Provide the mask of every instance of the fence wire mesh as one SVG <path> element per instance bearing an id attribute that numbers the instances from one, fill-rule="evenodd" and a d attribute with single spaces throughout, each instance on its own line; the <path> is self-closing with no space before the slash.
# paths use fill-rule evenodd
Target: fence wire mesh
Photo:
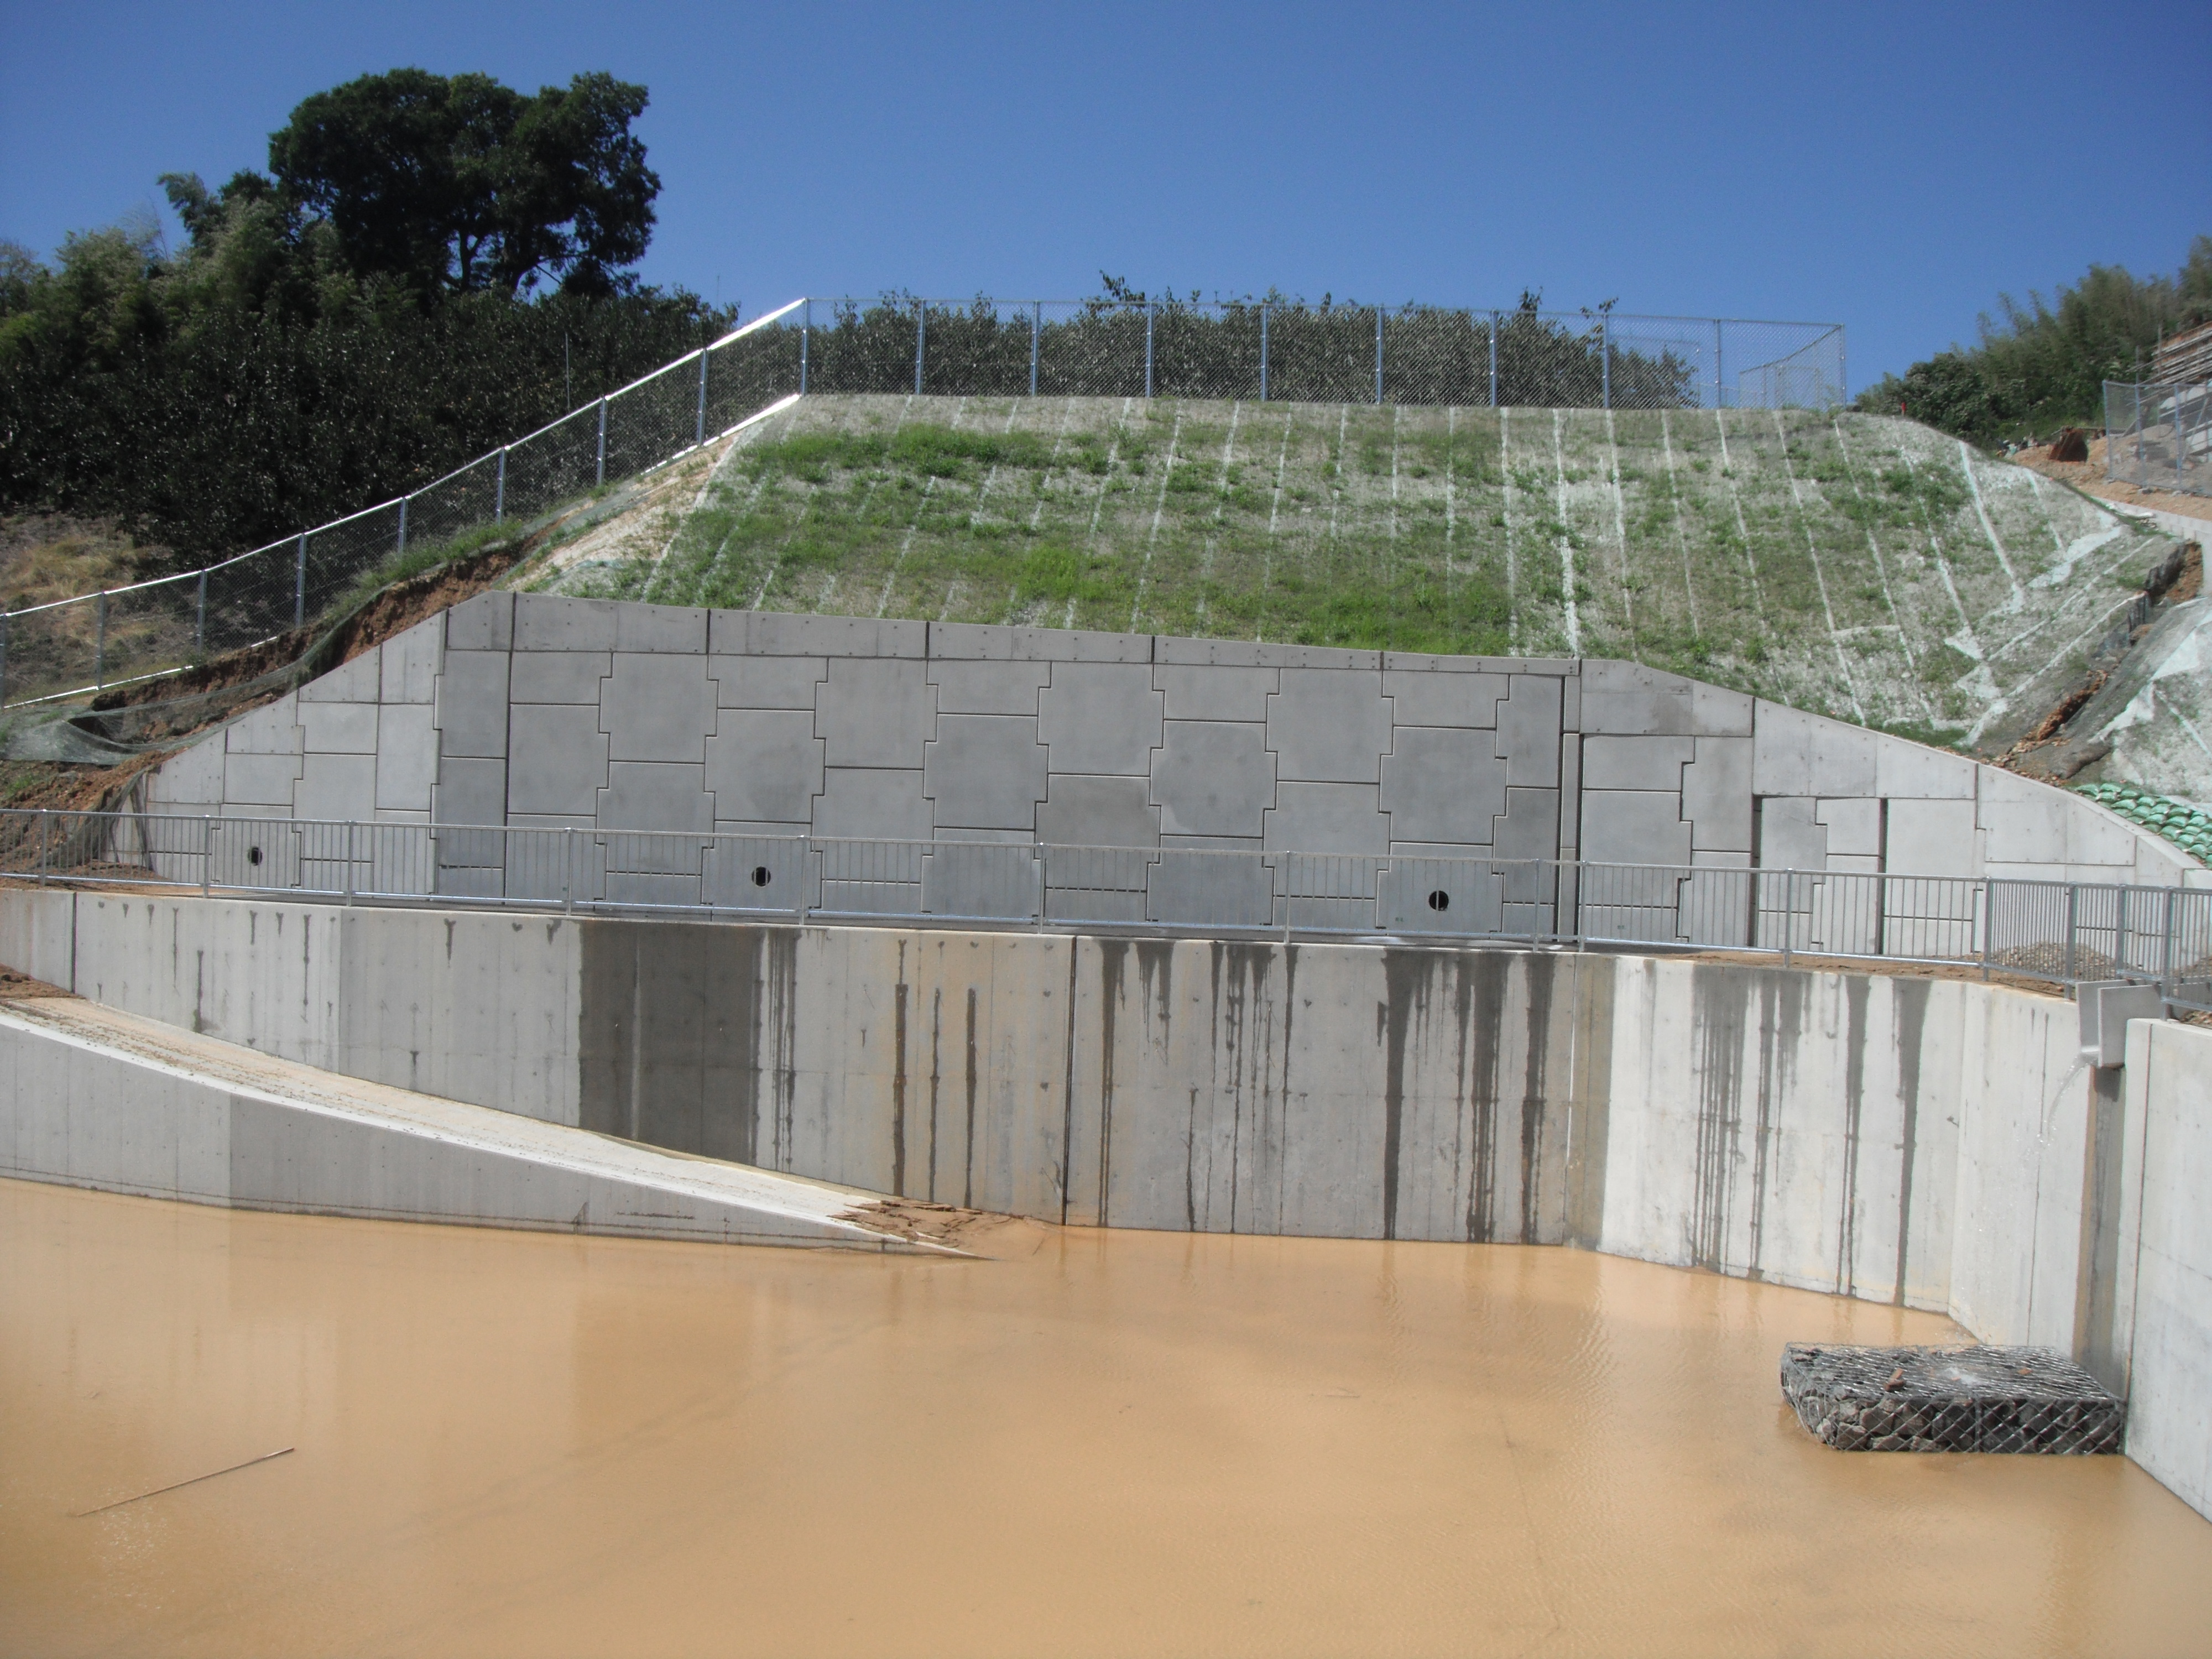
<path id="1" fill-rule="evenodd" d="M 2177 1006 L 2204 1001 L 2212 975 L 2212 890 L 1891 874 L 1620 865 L 1435 855 L 948 842 L 10 810 L 0 811 L 0 872 L 46 881 L 114 881 L 291 893 L 307 897 L 747 915 L 786 919 L 875 917 L 921 925 L 1129 926 L 1167 931 L 1473 939 L 1960 964 L 2062 983 L 2127 980 L 2166 986 Z"/>
<path id="2" fill-rule="evenodd" d="M 2104 389 L 2107 477 L 2147 489 L 2162 489 L 2197 495 L 2212 495 L 2212 384 L 2106 383 Z"/>

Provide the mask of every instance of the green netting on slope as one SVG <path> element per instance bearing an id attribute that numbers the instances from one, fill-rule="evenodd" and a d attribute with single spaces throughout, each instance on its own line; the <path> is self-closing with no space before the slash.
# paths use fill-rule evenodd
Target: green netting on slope
<path id="1" fill-rule="evenodd" d="M 2189 805 L 2123 783 L 2099 782 L 2080 787 L 2080 793 L 2175 843 L 2196 857 L 2212 861 L 2212 815 Z"/>

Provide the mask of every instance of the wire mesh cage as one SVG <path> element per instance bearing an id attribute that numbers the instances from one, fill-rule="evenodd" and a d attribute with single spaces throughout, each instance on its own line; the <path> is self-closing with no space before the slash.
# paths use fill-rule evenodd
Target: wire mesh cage
<path id="1" fill-rule="evenodd" d="M 1840 1450 L 1959 1451 L 2081 1455 L 2118 1453 L 2122 1448 L 2127 1408 L 2087 1370 L 2052 1349 L 2014 1346 L 1908 1347 L 1833 1346 L 1793 1343 L 1786 1346 L 1779 1365 L 1782 1392 L 1802 1425 L 1824 1443 Z"/>

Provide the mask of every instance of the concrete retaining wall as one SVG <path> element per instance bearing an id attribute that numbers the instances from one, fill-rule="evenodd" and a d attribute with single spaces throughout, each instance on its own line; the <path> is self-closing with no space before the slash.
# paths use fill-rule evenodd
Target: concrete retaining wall
<path id="1" fill-rule="evenodd" d="M 1084 1224 L 1371 1237 L 1561 1243 L 1950 1313 L 1985 1340 L 2057 1346 L 2140 1397 L 2137 1421 L 2181 1492 L 2203 1507 L 2203 1380 L 2212 1376 L 2212 1244 L 2193 1206 L 2212 1163 L 2212 1033 L 2152 1026 L 2125 1073 L 2086 1066 L 2071 1003 L 1983 984 L 1634 957 L 520 916 L 17 889 L 0 894 L 0 961 L 137 1012 L 362 1078 L 412 1084 L 550 1121 L 869 1190 Z"/>
<path id="2" fill-rule="evenodd" d="M 2204 868 L 2171 844 L 2081 797 L 1951 754 L 1622 661 L 1463 658 L 1161 636 L 769 614 L 491 592 L 471 599 L 186 749 L 149 779 L 153 811 L 240 817 L 981 842 L 1493 857 L 2170 884 L 2205 878 Z M 699 885 L 616 843 L 593 848 L 583 896 L 623 902 L 698 902 Z M 460 895 L 525 894 L 530 877 L 502 868 L 500 839 L 453 836 L 440 842 L 438 890 Z M 313 850 L 275 848 L 270 869 L 331 891 L 349 890 L 343 866 Z M 1473 926 L 1528 929 L 1529 901 L 1492 896 Z M 356 886 L 386 881 L 364 848 Z M 1818 920 L 1807 921 L 1799 944 L 1818 949 Z"/>

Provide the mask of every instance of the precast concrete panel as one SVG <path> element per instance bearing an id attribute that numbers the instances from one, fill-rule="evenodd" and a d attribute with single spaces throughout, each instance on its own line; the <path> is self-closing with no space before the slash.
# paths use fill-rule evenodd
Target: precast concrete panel
<path id="1" fill-rule="evenodd" d="M 520 595 L 513 625 L 515 648 L 523 652 L 563 652 L 611 653 L 617 645 L 617 602 L 545 594 Z"/>
<path id="2" fill-rule="evenodd" d="M 279 816 L 290 814 L 294 788 L 301 770 L 302 757 L 296 754 L 231 753 L 225 757 L 223 793 L 225 805 L 252 808 L 283 809 Z"/>
<path id="3" fill-rule="evenodd" d="M 1695 757 L 1681 771 L 1682 816 L 1692 823 L 1692 851 L 1748 854 L 1752 844 L 1752 742 L 1747 737 L 1701 736 L 1695 738 Z"/>
<path id="4" fill-rule="evenodd" d="M 968 623 L 927 623 L 928 655 L 945 659 L 1106 663 L 1147 663 L 1152 660 L 1155 641 L 1152 635 L 1072 629 Z"/>
<path id="5" fill-rule="evenodd" d="M 436 673 L 444 647 L 443 617 L 438 617 L 418 624 L 386 641 L 378 648 L 380 663 L 380 702 L 387 707 L 397 704 L 431 704 L 434 698 Z"/>
<path id="6" fill-rule="evenodd" d="M 616 631 L 612 647 L 616 652 L 658 655 L 705 654 L 708 648 L 708 611 L 702 608 L 631 603 L 616 606 Z"/>
<path id="7" fill-rule="evenodd" d="M 1604 790 L 1667 791 L 1680 793 L 1684 787 L 1683 769 L 1697 757 L 1697 739 L 1688 737 L 1656 736 L 1622 737 L 1584 734 L 1582 745 L 1581 776 L 1583 787 Z"/>
<path id="8" fill-rule="evenodd" d="M 1400 725 L 1394 732 L 1394 751 L 1382 760 L 1380 802 L 1389 816 L 1392 840 L 1488 846 L 1495 818 L 1504 812 L 1508 765 L 1494 755 L 1494 743 L 1488 732 Z"/>
<path id="9" fill-rule="evenodd" d="M 310 753 L 302 758 L 301 775 L 291 797 L 295 815 L 303 819 L 368 822 L 375 817 L 376 763 L 374 754 Z"/>
<path id="10" fill-rule="evenodd" d="M 219 806 L 222 801 L 226 752 L 219 739 L 195 744 L 162 764 L 149 776 L 148 787 L 149 802 L 158 805 L 185 806 Z"/>
<path id="11" fill-rule="evenodd" d="M 830 766 L 824 769 L 823 793 L 814 807 L 814 832 L 825 836 L 857 836 L 915 840 L 930 840 L 933 831 L 933 805 L 926 794 L 922 770 L 915 769 L 870 769 Z"/>
<path id="12" fill-rule="evenodd" d="M 1887 804 L 1883 865 L 1890 871 L 1926 875 L 1969 877 L 1980 873 L 1984 864 L 1975 801 L 1970 798 L 1953 799 L 1891 799 Z"/>
<path id="13" fill-rule="evenodd" d="M 708 673 L 715 686 L 720 708 L 812 711 L 816 706 L 818 684 L 826 677 L 826 659 L 821 657 L 750 657 L 719 653 L 709 658 Z"/>
<path id="14" fill-rule="evenodd" d="M 441 757 L 501 758 L 507 752 L 509 654 L 503 651 L 459 651 L 449 647 L 444 654 L 438 679 L 436 715 Z"/>
<path id="15" fill-rule="evenodd" d="M 921 660 L 836 658 L 828 662 L 827 678 L 817 696 L 817 733 L 825 740 L 824 763 L 830 767 L 920 767 L 923 744 L 935 734 L 935 688 L 927 681 L 927 664 Z"/>
<path id="16" fill-rule="evenodd" d="M 1388 854 L 1390 839 L 1390 818 L 1381 808 L 1377 785 L 1285 781 L 1277 785 L 1276 805 L 1264 814 L 1263 842 L 1268 848 L 1305 852 L 1370 854 Z"/>
<path id="17" fill-rule="evenodd" d="M 1630 662 L 1589 658 L 1581 663 L 1578 725 L 1585 734 L 1625 735 L 1693 735 L 1698 728 L 1690 682 Z"/>
<path id="18" fill-rule="evenodd" d="M 823 742 L 815 735 L 811 710 L 747 708 L 725 708 L 720 714 L 716 734 L 706 741 L 705 787 L 714 798 L 718 818 L 807 824 L 811 819 L 815 798 L 823 792 Z"/>
<path id="19" fill-rule="evenodd" d="M 1829 831 L 1817 816 L 1817 800 L 1811 797 L 1769 796 L 1761 799 L 1759 809 L 1759 845 L 1755 850 L 1757 865 L 1765 868 L 1823 872 L 1828 867 Z"/>
<path id="20" fill-rule="evenodd" d="M 1159 845 L 1162 809 L 1149 800 L 1150 785 L 1145 777 L 1050 775 L 1048 798 L 1036 808 L 1036 838 L 1049 845 L 1124 848 L 1147 848 Z"/>
<path id="21" fill-rule="evenodd" d="M 711 833 L 715 816 L 714 799 L 705 792 L 703 764 L 610 761 L 607 787 L 599 793 L 596 817 L 603 829 Z"/>
<path id="22" fill-rule="evenodd" d="M 1819 792 L 1814 762 L 1813 727 L 1818 717 L 1761 700 L 1756 704 L 1753 738 L 1753 793 L 1760 796 L 1811 797 Z"/>
<path id="23" fill-rule="evenodd" d="M 610 738 L 600 730 L 600 712 L 594 707 L 573 703 L 533 705 L 517 702 L 511 709 L 507 811 L 514 814 L 594 814 L 600 793 L 609 784 Z"/>
<path id="24" fill-rule="evenodd" d="M 1508 692 L 1508 678 L 1496 673 L 1438 669 L 1385 669 L 1382 682 L 1382 695 L 1391 699 L 1394 720 L 1398 726 L 1495 729 L 1496 705 Z"/>
<path id="25" fill-rule="evenodd" d="M 1153 669 L 1147 664 L 1053 664 L 1051 684 L 1040 693 L 1038 725 L 1042 738 L 1049 748 L 1051 770 L 1057 772 L 1146 776 L 1162 740 L 1164 694 L 1153 687 Z"/>
<path id="26" fill-rule="evenodd" d="M 1878 799 L 1863 798 L 1836 799 L 1823 797 L 1818 800 L 1814 816 L 1826 830 L 1827 852 L 1832 860 L 1836 856 L 1879 858 L 1882 853 L 1881 804 Z"/>
<path id="27" fill-rule="evenodd" d="M 502 760 L 448 757 L 439 761 L 437 784 L 433 800 L 433 813 L 438 823 L 474 825 L 500 825 L 506 821 L 506 763 Z"/>
<path id="28" fill-rule="evenodd" d="M 379 811 L 429 811 L 438 766 L 438 737 L 430 705 L 427 702 L 386 703 L 380 708 L 375 804 Z"/>
<path id="29" fill-rule="evenodd" d="M 1559 794 L 1555 789 L 1508 787 L 1505 812 L 1493 822 L 1492 845 L 1496 855 L 1502 860 L 1537 860 L 1554 858 L 1558 855 L 1559 825 Z"/>
<path id="30" fill-rule="evenodd" d="M 375 705 L 380 701 L 381 678 L 379 650 L 373 647 L 369 650 L 299 688 L 298 701 L 304 707 L 320 702 Z"/>
<path id="31" fill-rule="evenodd" d="M 1559 761 L 1563 697 L 1559 677 L 1526 674 L 1510 676 L 1508 696 L 1498 705 L 1495 753 L 1508 763 L 1508 783 L 1516 787 L 1557 788 L 1559 781 Z"/>
<path id="32" fill-rule="evenodd" d="M 1162 808 L 1162 832 L 1195 835 L 1259 836 L 1264 830 L 1263 813 L 1275 803 L 1277 756 L 1267 748 L 1266 730 L 1261 726 L 1224 722 L 1168 721 L 1164 724 L 1162 746 L 1152 764 L 1152 799 Z"/>
<path id="33" fill-rule="evenodd" d="M 344 754 L 374 756 L 377 747 L 378 707 L 373 700 L 365 703 L 306 700 L 304 696 L 297 709 L 303 750 L 309 753 Z"/>
<path id="34" fill-rule="evenodd" d="M 1692 826 L 1680 817 L 1680 796 L 1662 791 L 1585 789 L 1583 795 L 1582 858 L 1595 863 L 1686 866 L 1691 862 Z"/>
<path id="35" fill-rule="evenodd" d="M 939 714 L 969 714 L 1036 716 L 1040 693 L 1052 675 L 1052 664 L 1039 660 L 989 661 L 946 661 L 933 659 L 928 669 L 931 680 L 938 688 Z"/>
<path id="36" fill-rule="evenodd" d="M 716 653 L 763 656 L 921 659 L 928 654 L 929 624 L 917 620 L 805 615 L 716 610 L 711 616 L 711 649 Z"/>
<path id="37" fill-rule="evenodd" d="M 1876 793 L 1881 797 L 1931 799 L 1973 799 L 1977 793 L 1977 763 L 1963 757 L 1946 753 L 1899 738 L 1885 737 L 1876 747 Z"/>
<path id="38" fill-rule="evenodd" d="M 656 654 L 617 652 L 600 700 L 601 729 L 608 734 L 611 761 L 704 763 L 706 740 L 716 729 L 715 688 L 707 677 L 705 655 L 675 653 Z"/>
<path id="39" fill-rule="evenodd" d="M 612 673 L 612 652 L 548 650 L 520 650 L 512 655 L 508 696 L 517 704 L 600 704 L 604 681 Z"/>
<path id="40" fill-rule="evenodd" d="M 446 651 L 506 653 L 514 647 L 514 615 L 517 597 L 510 592 L 495 591 L 477 594 L 445 612 L 444 641 Z"/>
<path id="41" fill-rule="evenodd" d="M 1278 689 L 1279 670 L 1271 667 L 1198 665 L 1163 662 L 1154 667 L 1154 683 L 1164 696 L 1164 718 L 1170 720 L 1265 723 L 1269 698 Z"/>
<path id="42" fill-rule="evenodd" d="M 1034 716 L 939 714 L 936 738 L 924 745 L 924 791 L 933 802 L 933 822 L 937 827 L 1034 830 L 1036 804 L 1046 795 L 1047 750 L 1037 740 L 1039 722 Z"/>
<path id="43" fill-rule="evenodd" d="M 228 754 L 297 755 L 303 751 L 302 736 L 298 721 L 296 694 L 290 694 L 262 708 L 252 711 L 224 728 L 222 743 Z"/>
<path id="44" fill-rule="evenodd" d="M 1278 691 L 1268 700 L 1267 743 L 1277 757 L 1277 777 L 1287 781 L 1378 784 L 1380 757 L 1390 748 L 1391 702 L 1382 694 L 1379 672 L 1284 668 Z"/>

